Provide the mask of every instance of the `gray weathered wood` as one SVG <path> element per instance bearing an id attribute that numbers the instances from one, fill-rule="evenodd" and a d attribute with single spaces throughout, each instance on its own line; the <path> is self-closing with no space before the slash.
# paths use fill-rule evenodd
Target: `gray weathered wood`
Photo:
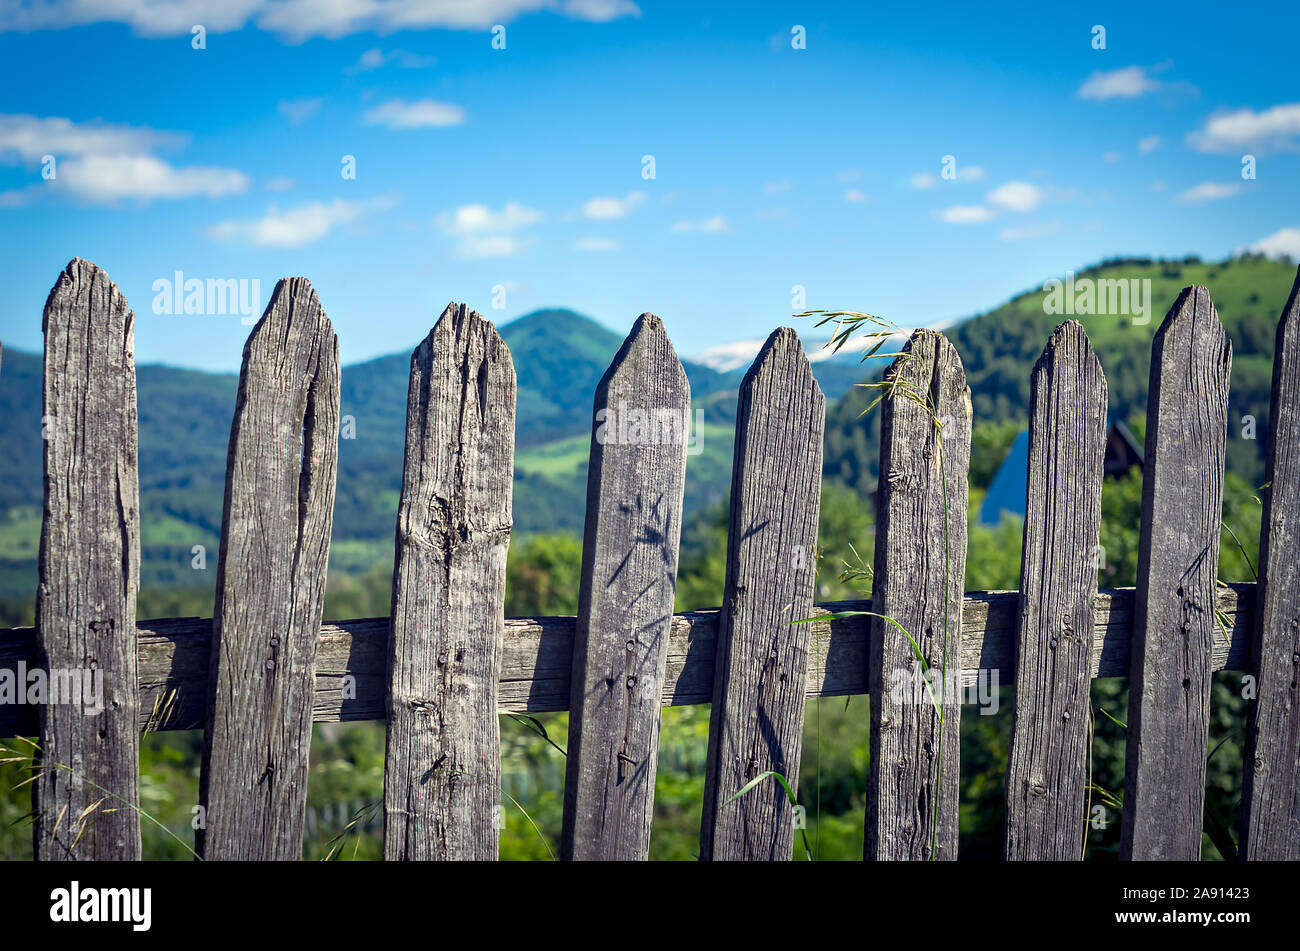
<path id="1" fill-rule="evenodd" d="M 690 385 L 660 319 L 643 313 L 598 385 L 595 397 L 579 607 L 574 643 L 562 850 L 564 859 L 646 859 L 652 818 L 662 691 L 673 610 L 687 453 L 686 441 L 690 407 Z"/>
<path id="2" fill-rule="evenodd" d="M 705 860 L 786 860 L 792 855 L 793 810 L 783 786 L 771 778 L 731 804 L 727 801 L 752 779 L 769 770 L 782 774 L 797 791 L 811 625 L 792 622 L 812 617 L 825 415 L 825 402 L 794 329 L 780 328 L 771 335 L 741 383 L 737 407 L 724 604 L 719 623 L 699 856 Z"/>
<path id="3" fill-rule="evenodd" d="M 317 640 L 322 615 L 336 479 L 339 421 L 340 377 L 337 339 L 310 283 L 304 278 L 281 279 L 245 346 L 231 432 L 217 583 L 207 723 L 200 793 L 206 827 L 198 837 L 201 852 L 207 859 L 297 859 L 301 857 Z"/>
<path id="4" fill-rule="evenodd" d="M 138 621 L 139 727 L 159 732 L 202 728 L 205 721 L 211 619 L 178 618 Z M 313 717 L 315 722 L 383 721 L 386 717 L 389 618 L 325 622 L 319 631 Z M 576 617 L 522 617 L 506 619 L 498 702 L 500 712 L 561 712 L 569 709 L 572 648 Z M 806 694 L 810 698 L 868 694 L 868 619 L 862 616 L 812 624 Z M 1018 623 L 1018 592 L 969 592 L 963 602 L 961 658 L 964 684 L 973 683 L 980 671 L 999 671 L 1000 682 L 1009 682 Z M 712 608 L 673 616 L 661 705 L 676 706 L 711 703 L 719 610 Z M 1091 677 L 1127 677 L 1134 588 L 1102 590 L 1095 595 Z M 1213 670 L 1246 670 L 1250 664 L 1255 584 L 1234 584 L 1218 589 L 1218 611 L 1227 618 L 1227 636 L 1215 638 Z M 0 629 L 0 669 L 36 664 L 36 637 L 32 627 Z M 25 705 L 0 705 L 0 737 L 35 734 L 38 727 L 35 709 Z M 869 600 L 816 604 L 815 613 L 871 610 Z"/>
<path id="5" fill-rule="evenodd" d="M 116 285 L 95 264 L 75 258 L 60 275 L 47 299 L 43 319 L 45 336 L 43 410 L 45 504 L 39 555 L 40 577 L 37 597 L 38 665 L 51 680 L 81 687 L 80 704 L 48 696 L 39 705 L 39 777 L 34 785 L 34 854 L 39 860 L 139 860 L 141 852 L 138 804 L 136 601 L 139 579 L 139 508 L 133 314 Z"/>
<path id="6" fill-rule="evenodd" d="M 1089 755 L 1089 720 L 1094 620 L 1107 407 L 1107 383 L 1081 324 L 1069 320 L 1057 328 L 1032 372 L 1031 383 L 1027 496 L 1019 590 L 1021 613 L 1017 642 L 1014 721 L 1006 784 L 1005 858 L 1012 860 L 1079 860 L 1082 856 Z"/>
<path id="7" fill-rule="evenodd" d="M 957 850 L 960 699 L 953 682 L 960 669 L 960 641 L 967 526 L 968 473 L 972 415 L 970 395 L 959 355 L 942 334 L 917 330 L 884 377 L 893 386 L 881 404 L 881 439 L 873 597 L 876 611 L 901 625 L 915 641 L 926 662 L 923 666 L 907 636 L 881 618 L 873 618 L 870 668 L 871 761 L 867 800 L 864 853 L 868 859 L 955 859 Z M 927 672 L 934 690 L 926 687 Z"/>
<path id="8" fill-rule="evenodd" d="M 1216 626 L 1215 611 L 1231 348 L 1205 287 L 1184 288 L 1154 337 L 1151 360 L 1134 632 L 1132 644 L 1121 859 L 1197 860 L 1201 848 L 1213 644 L 1223 637 Z"/>
<path id="9" fill-rule="evenodd" d="M 397 522 L 389 656 L 389 692 L 384 803 L 384 850 L 386 860 L 496 860 L 501 799 L 497 686 L 500 675 L 507 549 L 511 526 L 516 383 L 510 352 L 491 323 L 464 305 L 450 304 L 411 360 L 404 472 Z"/>
<path id="10" fill-rule="evenodd" d="M 1256 677 L 1257 696 L 1249 711 L 1241 821 L 1241 855 L 1250 860 L 1300 860 L 1300 691 L 1296 688 L 1300 677 L 1300 518 L 1300 272 L 1277 328 L 1269 425 L 1267 488 L 1264 495 L 1258 600 L 1251 670 Z"/>

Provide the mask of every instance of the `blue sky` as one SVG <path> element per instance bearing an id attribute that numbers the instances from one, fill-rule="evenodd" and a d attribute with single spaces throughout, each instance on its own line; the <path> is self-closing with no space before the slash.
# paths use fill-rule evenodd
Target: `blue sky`
<path id="1" fill-rule="evenodd" d="M 154 281 L 170 278 L 260 280 L 259 313 L 279 276 L 308 275 L 337 331 L 345 363 L 414 347 L 449 300 L 462 300 L 499 323 L 544 306 L 571 307 L 622 333 L 646 309 L 662 315 L 682 356 L 791 323 L 792 287 L 806 288 L 806 307 L 868 309 L 908 326 L 948 322 L 985 310 L 1046 279 L 1114 255 L 1227 255 L 1245 247 L 1300 257 L 1300 73 L 1293 68 L 1300 9 L 1294 4 L 1089 4 L 1076 12 L 1049 5 L 658 3 L 647 0 L 58 0 L 0 0 L 0 338 L 7 347 L 39 351 L 41 307 L 60 268 L 75 255 L 98 262 L 121 287 L 136 311 L 136 360 L 235 371 L 248 329 L 237 316 L 155 314 Z M 1243 155 L 1255 156 L 1255 179 L 1242 178 Z M 504 27 L 505 49 L 493 48 L 494 26 Z M 344 178 L 345 155 L 355 157 L 355 178 Z"/>

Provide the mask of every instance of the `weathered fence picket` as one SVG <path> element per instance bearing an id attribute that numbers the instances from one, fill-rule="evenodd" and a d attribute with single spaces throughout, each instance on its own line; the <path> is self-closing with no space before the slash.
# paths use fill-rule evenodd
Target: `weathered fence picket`
<path id="1" fill-rule="evenodd" d="M 1215 614 L 1231 349 L 1207 290 L 1198 286 L 1183 290 L 1154 337 L 1150 370 L 1142 508 L 1131 663 L 1121 859 L 1197 860 L 1201 847 L 1211 684 L 1211 649 L 1220 634 Z"/>
<path id="2" fill-rule="evenodd" d="M 958 795 L 960 699 L 954 686 L 960 671 L 960 640 L 967 530 L 968 483 L 972 406 L 960 357 L 945 336 L 929 331 L 916 331 L 884 376 L 887 396 L 881 401 L 880 478 L 878 485 L 873 597 L 874 620 L 870 649 L 871 743 L 864 851 L 867 859 L 956 859 L 958 839 Z"/>
<path id="3" fill-rule="evenodd" d="M 580 593 L 573 654 L 564 811 L 561 850 L 564 859 L 645 859 L 648 853 L 656 771 L 661 699 L 673 610 L 684 492 L 691 389 L 660 318 L 642 313 L 596 389 Z"/>
<path id="4" fill-rule="evenodd" d="M 45 349 L 43 411 L 45 505 L 40 545 L 40 575 L 36 613 L 39 648 L 37 663 L 50 680 L 77 689 L 78 704 L 49 696 L 39 707 L 39 772 L 34 787 L 34 852 L 38 859 L 138 860 L 141 851 L 138 804 L 136 605 L 140 561 L 134 315 L 117 286 L 95 264 L 75 258 L 60 275 L 47 300 L 44 315 Z M 92 699 L 95 691 L 103 691 L 98 704 Z"/>
<path id="5" fill-rule="evenodd" d="M 281 279 L 245 346 L 231 431 L 212 638 L 210 688 L 200 789 L 204 829 L 198 837 L 201 855 L 210 859 L 297 859 L 301 857 L 317 638 L 322 616 L 335 490 L 339 428 L 340 373 L 337 339 L 310 283 L 304 278 Z"/>
<path id="6" fill-rule="evenodd" d="M 772 770 L 797 787 L 805 703 L 810 624 L 794 623 L 812 617 L 826 403 L 795 331 L 782 327 L 770 336 L 742 382 L 738 396 L 724 603 L 719 622 L 700 846 L 701 859 L 789 859 L 792 850 L 793 810 L 783 787 L 773 779 L 728 803 L 747 783 Z"/>
<path id="7" fill-rule="evenodd" d="M 1250 860 L 1300 860 L 1300 694 L 1296 693 L 1300 670 L 1300 508 L 1300 272 L 1277 328 L 1269 425 L 1269 447 L 1261 534 L 1260 573 L 1251 667 L 1255 672 L 1257 697 L 1250 706 L 1245 757 L 1239 854 Z"/>
<path id="8" fill-rule="evenodd" d="M 99 714 L 68 703 L 0 703 L 0 736 L 40 734 L 34 815 L 37 858 L 139 858 L 138 731 L 205 728 L 198 848 L 206 858 L 301 858 L 311 722 L 387 720 L 383 841 L 387 859 L 495 859 L 501 794 L 498 713 L 571 711 L 561 852 L 568 859 L 643 859 L 648 857 L 661 706 L 712 702 L 700 851 L 704 859 L 784 859 L 791 856 L 794 812 L 775 777 L 734 798 L 751 779 L 776 772 L 797 788 L 804 698 L 871 694 L 871 752 L 863 853 L 873 859 L 956 858 L 961 689 L 983 674 L 1016 672 L 1016 713 L 1007 776 L 1006 858 L 1079 859 L 1084 838 L 1090 678 L 1128 676 L 1131 687 L 1121 858 L 1197 859 L 1200 848 L 1212 671 L 1242 670 L 1257 678 L 1247 737 L 1240 854 L 1249 859 L 1300 859 L 1300 546 L 1291 525 L 1300 518 L 1300 274 L 1278 325 L 1259 584 L 1217 584 L 1231 349 L 1205 288 L 1186 288 L 1155 335 L 1152 355 L 1137 588 L 1096 591 L 1106 403 L 1106 380 L 1081 326 L 1069 320 L 1053 333 L 1031 377 L 1027 510 L 1019 592 L 964 593 L 971 403 L 960 358 L 943 335 L 918 330 L 884 377 L 873 601 L 812 604 L 825 404 L 794 330 L 772 333 L 739 391 L 724 609 L 673 613 L 690 422 L 690 385 L 659 319 L 639 318 L 596 390 L 578 618 L 504 618 L 505 558 L 510 535 L 516 385 L 511 354 L 489 321 L 453 304 L 412 356 L 391 618 L 321 623 L 336 474 L 340 374 L 336 336 L 307 280 L 283 279 L 246 344 L 231 432 L 215 617 L 135 621 L 139 534 L 133 314 L 103 270 L 74 259 L 54 286 L 45 308 L 45 500 L 36 627 L 0 631 L 0 671 L 92 672 L 104 694 Z M 845 612 L 831 622 L 793 623 L 826 612 Z"/>
<path id="9" fill-rule="evenodd" d="M 511 354 L 491 323 L 464 305 L 450 304 L 411 360 L 404 472 L 398 512 L 388 664 L 390 675 L 384 797 L 384 855 L 389 860 L 447 859 L 492 860 L 497 858 L 500 763 L 497 691 L 503 638 L 506 556 L 511 526 L 516 381 Z"/>
<path id="10" fill-rule="evenodd" d="M 1010 860 L 1080 860 L 1086 832 L 1085 799 L 1088 778 L 1090 693 L 1107 405 L 1107 383 L 1081 324 L 1069 320 L 1056 329 L 1032 373 L 1030 395 L 1028 479 L 1020 580 L 1020 620 L 1016 643 L 1015 708 L 1006 785 L 1005 857 Z"/>

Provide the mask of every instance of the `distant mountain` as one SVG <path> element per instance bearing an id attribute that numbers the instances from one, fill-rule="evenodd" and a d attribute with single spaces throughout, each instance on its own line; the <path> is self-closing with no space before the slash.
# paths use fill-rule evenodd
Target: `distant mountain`
<path id="1" fill-rule="evenodd" d="M 829 349 L 830 336 L 806 335 L 801 332 L 801 341 L 812 367 L 814 376 L 828 401 L 838 400 L 864 377 L 865 370 L 862 363 L 862 352 L 871 345 L 855 339 L 836 352 Z M 765 337 L 732 341 L 712 347 L 694 356 L 692 361 L 728 375 L 738 387 L 746 371 L 765 343 Z M 804 331 L 815 329 L 811 321 L 804 327 L 795 328 Z"/>
<path id="2" fill-rule="evenodd" d="M 148 365 L 137 367 L 143 583 L 158 587 L 210 584 L 212 575 L 199 575 L 191 567 L 193 545 L 204 545 L 214 569 L 222 511 L 226 456 L 238 376 Z M 511 350 L 518 380 L 515 521 L 519 533 L 557 530 L 582 531 L 585 506 L 586 448 L 596 385 L 623 341 L 619 334 L 569 310 L 536 311 L 499 328 Z M 341 385 L 341 414 L 355 418 L 355 439 L 341 439 L 332 550 L 335 567 L 361 569 L 391 547 L 400 488 L 410 354 L 399 353 L 344 367 Z M 0 439 L 6 450 L 0 457 L 0 597 L 23 596 L 34 589 L 42 502 L 41 390 L 42 356 L 8 349 L 0 367 Z M 692 458 L 692 506 L 716 503 L 729 478 L 730 436 L 738 380 L 692 361 L 682 361 L 692 388 L 693 405 L 703 411 L 713 437 L 705 443 L 707 455 Z M 527 452 L 575 438 L 584 445 L 577 463 L 545 471 L 526 463 Z"/>

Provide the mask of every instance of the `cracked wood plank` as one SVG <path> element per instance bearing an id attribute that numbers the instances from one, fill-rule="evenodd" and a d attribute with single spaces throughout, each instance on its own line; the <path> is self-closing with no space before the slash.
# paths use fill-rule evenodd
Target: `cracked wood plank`
<path id="1" fill-rule="evenodd" d="M 1014 720 L 1006 783 L 1005 857 L 1010 860 L 1081 860 L 1086 823 L 1085 804 L 1090 742 L 1089 723 L 1095 601 L 1106 427 L 1107 385 L 1082 325 L 1072 319 L 1057 327 L 1033 371 L 1031 385 L 1027 497 L 1019 590 L 1021 609 L 1017 643 Z"/>
<path id="2" fill-rule="evenodd" d="M 491 323 L 464 305 L 450 304 L 411 360 L 402 492 L 397 519 L 390 645 L 388 720 L 384 792 L 384 855 L 387 860 L 496 860 L 501 803 L 498 698 L 504 618 L 506 556 L 511 526 L 516 380 L 510 352 Z"/>
<path id="3" fill-rule="evenodd" d="M 133 331 L 134 315 L 116 285 L 95 264 L 76 258 L 61 273 L 46 301 L 43 406 L 45 504 L 40 543 L 36 622 L 39 668 L 81 691 L 81 703 L 45 702 L 39 703 L 39 777 L 33 785 L 35 856 L 41 860 L 138 860 L 141 855 L 138 801 L 136 602 L 139 580 L 139 535 L 138 448 Z"/>
<path id="4" fill-rule="evenodd" d="M 1257 679 L 1257 695 L 1249 710 L 1241 823 L 1241 855 L 1249 860 L 1300 860 L 1300 663 L 1300 489 L 1300 271 L 1277 329 L 1270 412 L 1267 487 L 1264 494 L 1258 603 L 1251 669 Z"/>
<path id="5" fill-rule="evenodd" d="M 594 404 L 579 607 L 573 651 L 562 848 L 562 859 L 642 860 L 647 858 L 652 815 L 662 692 L 671 631 L 686 468 L 690 391 L 686 375 L 658 316 L 641 314 L 597 387 Z"/>
<path id="6" fill-rule="evenodd" d="M 1213 644 L 1222 639 L 1215 616 L 1231 347 L 1205 287 L 1184 288 L 1155 335 L 1152 347 L 1134 629 L 1132 642 L 1121 859 L 1194 861 L 1200 858 L 1205 783 Z"/>
<path id="7" fill-rule="evenodd" d="M 743 380 L 738 397 L 724 602 L 719 621 L 700 846 L 702 860 L 788 860 L 792 854 L 794 811 L 781 783 L 771 777 L 734 802 L 727 801 L 756 776 L 775 770 L 797 789 L 811 624 L 791 623 L 814 616 L 813 605 L 825 411 L 825 403 L 795 330 L 780 327 L 768 339 Z"/>
<path id="8" fill-rule="evenodd" d="M 296 860 L 301 857 L 318 633 L 321 623 L 337 472 L 340 384 L 337 338 L 308 280 L 288 277 L 277 284 L 265 312 L 246 342 L 230 439 L 210 665 L 210 686 L 200 789 L 205 827 L 197 837 L 200 853 L 209 860 Z"/>
<path id="9" fill-rule="evenodd" d="M 873 597 L 875 610 L 907 630 L 917 647 L 894 625 L 873 617 L 870 651 L 871 760 L 866 812 L 864 856 L 873 860 L 954 860 L 957 854 L 960 706 L 954 680 L 959 671 L 968 499 L 968 475 L 972 413 L 970 394 L 959 356 L 945 336 L 925 330 L 915 332 L 884 376 L 894 387 L 881 403 L 880 482 L 878 492 Z"/>

